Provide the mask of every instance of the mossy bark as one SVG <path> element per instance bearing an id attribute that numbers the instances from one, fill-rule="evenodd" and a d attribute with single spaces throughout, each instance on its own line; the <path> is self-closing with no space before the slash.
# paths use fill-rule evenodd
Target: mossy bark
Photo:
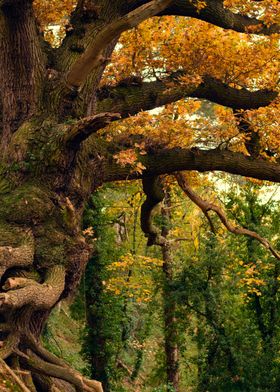
<path id="1" fill-rule="evenodd" d="M 51 310 L 59 300 L 69 295 L 77 285 L 91 253 L 91 246 L 83 235 L 81 225 L 83 210 L 88 196 L 94 188 L 91 183 L 84 184 L 81 177 L 80 184 L 75 184 L 79 189 L 78 193 L 71 187 L 74 170 L 73 155 L 63 140 L 65 128 L 50 120 L 40 121 L 34 118 L 25 122 L 21 126 L 12 136 L 6 150 L 6 154 L 0 160 L 0 272 L 1 278 L 0 301 L 1 341 L 0 356 L 9 363 L 16 356 L 21 369 L 30 371 L 36 385 L 49 383 L 50 377 L 56 377 L 74 385 L 77 390 L 84 391 L 84 380 L 69 368 L 63 368 L 61 364 L 53 365 L 54 359 L 44 358 L 38 347 L 40 347 L 40 334 Z M 48 369 L 47 374 L 41 371 L 42 367 Z M 99 390 L 89 386 L 93 391 Z"/>

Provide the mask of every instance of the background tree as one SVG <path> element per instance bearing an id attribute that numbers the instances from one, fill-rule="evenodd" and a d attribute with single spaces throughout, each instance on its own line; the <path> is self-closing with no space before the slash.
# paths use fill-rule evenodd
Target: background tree
<path id="1" fill-rule="evenodd" d="M 101 391 L 100 383 L 86 379 L 41 346 L 39 336 L 51 310 L 60 299 L 68 296 L 76 288 L 93 248 L 82 232 L 82 217 L 85 206 L 92 192 L 104 182 L 154 176 L 181 170 L 222 171 L 278 182 L 280 178 L 279 166 L 277 162 L 279 147 L 277 135 L 278 123 L 277 87 L 279 66 L 278 34 L 279 30 L 277 4 L 272 3 L 225 4 L 216 0 L 199 3 L 166 0 L 140 1 L 107 0 L 64 2 L 48 21 L 42 20 L 41 3 L 24 0 L 0 0 L 0 49 L 1 113 L 0 202 L 1 320 L 2 337 L 1 358 L 30 373 L 23 381 L 30 390 Z M 173 126 L 163 139 L 157 136 L 164 124 L 173 124 L 174 118 L 166 110 L 161 121 L 144 114 L 135 121 L 129 118 L 126 124 L 117 122 L 110 132 L 96 133 L 109 123 L 173 102 L 186 97 L 204 98 L 232 109 L 215 108 L 215 122 L 204 121 L 197 133 L 189 123 L 190 137 L 184 141 L 180 134 L 173 139 Z M 108 63 L 121 34 L 153 16 L 167 15 L 167 24 L 161 26 L 162 19 L 151 26 L 155 33 L 150 51 L 146 53 L 147 63 L 136 51 L 130 58 L 131 46 L 121 42 L 109 67 Z M 53 20 L 63 20 L 72 11 L 69 21 L 65 27 L 66 35 L 58 48 L 52 48 L 42 34 Z M 243 33 L 242 39 L 233 32 L 217 30 L 199 22 L 175 18 L 171 15 L 193 17 L 223 28 Z M 185 114 L 178 103 L 176 126 L 183 131 Z M 136 135 L 128 139 L 131 121 Z M 255 109 L 245 115 L 240 109 Z M 261 20 L 253 19 L 249 14 L 259 15 Z M 148 35 L 143 35 L 144 46 Z M 257 39 L 251 32 L 262 36 Z M 132 60 L 127 66 L 127 56 Z"/>

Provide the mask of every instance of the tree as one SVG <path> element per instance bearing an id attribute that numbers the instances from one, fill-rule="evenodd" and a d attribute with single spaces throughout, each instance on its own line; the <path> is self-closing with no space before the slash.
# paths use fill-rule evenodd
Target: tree
<path id="1" fill-rule="evenodd" d="M 65 36 L 59 48 L 53 48 L 45 41 L 38 21 L 40 17 L 39 2 L 34 3 L 38 14 L 36 18 L 31 0 L 0 0 L 1 57 L 0 84 L 1 95 L 0 218 L 0 254 L 2 285 L 0 297 L 1 307 L 1 334 L 3 342 L 0 355 L 8 363 L 28 371 L 22 378 L 30 391 L 53 390 L 102 391 L 100 383 L 88 380 L 69 368 L 66 364 L 43 348 L 39 339 L 43 326 L 51 310 L 60 299 L 66 297 L 74 290 L 87 264 L 92 248 L 82 231 L 82 217 L 85 206 L 92 192 L 104 182 L 156 176 L 182 170 L 214 171 L 218 170 L 276 182 L 280 182 L 280 167 L 278 163 L 277 114 L 277 95 L 276 86 L 279 68 L 277 8 L 273 1 L 263 8 L 258 2 L 244 6 L 237 3 L 228 4 L 228 9 L 220 0 L 208 0 L 204 2 L 157 0 L 149 1 L 95 0 L 64 1 L 66 8 L 74 7 Z M 186 64 L 186 70 L 174 59 L 187 57 L 183 50 L 183 57 L 173 54 L 170 58 L 177 70 L 166 64 L 162 75 L 144 80 L 131 73 L 131 77 L 115 84 L 101 81 L 105 71 L 109 70 L 108 63 L 121 34 L 153 16 L 165 15 L 193 17 L 223 28 L 247 34 L 241 43 L 246 49 L 237 48 L 230 71 L 227 59 L 224 63 L 217 56 L 211 57 L 211 50 L 218 52 L 226 42 L 226 35 L 213 34 L 216 44 L 204 58 L 204 50 L 196 49 L 193 63 Z M 204 137 L 194 140 L 197 144 L 187 146 L 148 141 L 144 148 L 138 142 L 139 138 L 110 138 L 96 133 L 110 123 L 178 100 L 185 97 L 203 98 L 232 108 L 235 112 L 219 109 L 216 125 L 235 124 L 222 140 L 223 144 L 207 149 L 200 149 Z M 239 129 L 243 149 L 237 152 L 233 142 L 233 129 Z M 269 108 L 244 114 L 240 109 L 257 109 L 271 104 Z M 245 13 L 259 15 L 261 20 L 237 13 L 242 8 Z M 266 39 L 249 37 L 250 32 L 269 37 Z M 166 60 L 158 63 L 160 71 Z M 107 81 L 114 77 L 108 71 Z"/>

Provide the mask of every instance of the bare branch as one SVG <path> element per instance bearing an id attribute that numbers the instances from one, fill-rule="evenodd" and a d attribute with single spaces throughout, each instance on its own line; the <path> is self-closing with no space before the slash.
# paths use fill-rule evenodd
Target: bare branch
<path id="1" fill-rule="evenodd" d="M 170 4 L 171 0 L 154 0 L 146 4 L 137 8 L 126 15 L 118 19 L 107 26 L 96 36 L 94 41 L 73 65 L 66 77 L 66 82 L 71 88 L 76 87 L 80 87 L 85 81 L 87 77 L 94 68 L 107 60 L 102 55 L 103 50 L 110 42 L 116 38 L 123 32 L 136 26 L 146 19 L 162 11 Z"/>
<path id="2" fill-rule="evenodd" d="M 203 199 L 193 191 L 187 180 L 186 176 L 182 173 L 176 173 L 175 176 L 179 185 L 186 195 L 202 210 L 204 214 L 208 214 L 209 210 L 215 212 L 224 226 L 225 226 L 228 231 L 234 234 L 241 235 L 245 235 L 255 239 L 260 242 L 263 246 L 271 252 L 276 259 L 280 260 L 280 255 L 273 247 L 268 240 L 262 237 L 257 233 L 253 231 L 246 229 L 242 227 L 233 225 L 228 219 L 224 211 L 218 206 Z"/>

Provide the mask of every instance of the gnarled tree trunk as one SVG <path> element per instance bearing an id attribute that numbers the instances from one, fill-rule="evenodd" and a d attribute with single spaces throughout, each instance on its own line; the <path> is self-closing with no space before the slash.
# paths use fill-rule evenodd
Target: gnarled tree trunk
<path id="1" fill-rule="evenodd" d="M 93 9 L 91 1 L 79 0 L 71 18 L 72 26 L 59 49 L 52 49 L 43 39 L 34 16 L 31 0 L 0 0 L 0 90 L 1 94 L 0 113 L 1 124 L 0 135 L 0 271 L 1 277 L 0 304 L 1 340 L 0 357 L 13 367 L 23 369 L 30 373 L 20 376 L 30 391 L 102 391 L 101 384 L 87 380 L 42 347 L 39 337 L 50 311 L 61 298 L 65 297 L 75 288 L 90 256 L 91 248 L 82 232 L 82 215 L 89 196 L 102 182 L 139 177 L 139 173 L 131 174 L 131 168 L 119 166 L 112 156 L 123 147 L 92 135 L 114 120 L 188 96 L 211 99 L 237 109 L 268 105 L 277 93 L 267 91 L 251 92 L 244 89 L 236 90 L 208 77 L 199 86 L 181 89 L 175 84 L 179 81 L 174 77 L 174 87 L 170 88 L 169 79 L 132 86 L 109 88 L 98 91 L 101 78 L 109 58 L 121 33 L 151 16 L 165 14 L 197 17 L 223 27 L 245 32 L 248 25 L 259 25 L 259 32 L 266 34 L 279 32 L 279 27 L 274 25 L 268 27 L 258 21 L 234 14 L 224 9 L 221 2 L 212 0 L 206 1 L 206 7 L 200 12 L 191 1 L 155 0 L 151 1 L 95 0 Z M 280 182 L 279 165 L 246 157 L 229 151 L 189 149 L 163 149 L 141 157 L 146 169 L 145 174 L 156 175 L 177 170 L 220 170 Z M 130 100 L 124 100 L 127 93 Z"/>

